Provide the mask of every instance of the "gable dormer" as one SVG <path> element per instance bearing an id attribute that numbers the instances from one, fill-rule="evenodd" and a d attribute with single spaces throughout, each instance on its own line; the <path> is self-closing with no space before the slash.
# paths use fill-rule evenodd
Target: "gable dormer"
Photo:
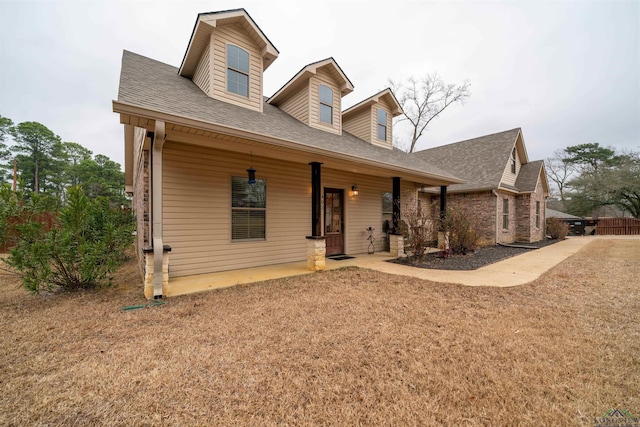
<path id="1" fill-rule="evenodd" d="M 281 109 L 309 126 L 338 134 L 342 134 L 341 105 L 342 97 L 353 91 L 353 86 L 349 80 L 333 58 L 330 58 L 307 65 L 301 70 L 270 98 L 267 102 Z"/>
<path id="2" fill-rule="evenodd" d="M 518 174 L 523 164 L 528 164 L 528 155 L 527 155 L 521 131 L 518 131 L 518 133 L 509 155 L 509 159 L 506 165 L 502 176 L 501 183 L 507 184 L 513 186 L 515 186 Z"/>
<path id="3" fill-rule="evenodd" d="M 220 12 L 202 13 L 198 15 L 186 53 L 179 71 L 179 75 L 189 78 L 207 95 L 219 100 L 259 111 L 263 109 L 263 73 L 277 57 L 279 53 L 249 15 L 243 8 Z"/>
<path id="4" fill-rule="evenodd" d="M 392 118 L 402 114 L 402 108 L 390 89 L 388 88 L 380 92 L 349 108 L 342 113 L 342 121 L 344 130 L 374 145 L 380 146 L 385 148 L 392 149 L 393 145 L 392 130 Z"/>

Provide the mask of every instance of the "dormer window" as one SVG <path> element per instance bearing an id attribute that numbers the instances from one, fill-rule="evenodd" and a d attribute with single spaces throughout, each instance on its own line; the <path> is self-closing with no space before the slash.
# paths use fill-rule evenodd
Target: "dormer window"
<path id="1" fill-rule="evenodd" d="M 329 124 L 333 124 L 333 90 L 327 86 L 320 84 L 319 87 L 319 117 L 320 121 Z"/>
<path id="2" fill-rule="evenodd" d="M 377 136 L 379 140 L 387 141 L 387 112 L 382 109 L 377 109 Z"/>
<path id="3" fill-rule="evenodd" d="M 514 175 L 516 172 L 516 148 L 514 147 L 512 151 L 510 162 L 511 162 L 511 171 Z"/>
<path id="4" fill-rule="evenodd" d="M 243 96 L 248 97 L 249 75 L 249 53 L 246 51 L 234 45 L 227 45 L 227 91 Z"/>

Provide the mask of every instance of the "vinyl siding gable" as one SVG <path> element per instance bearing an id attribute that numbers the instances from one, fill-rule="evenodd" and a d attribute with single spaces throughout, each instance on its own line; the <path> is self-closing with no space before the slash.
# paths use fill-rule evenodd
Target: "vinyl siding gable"
<path id="1" fill-rule="evenodd" d="M 263 67 L 260 50 L 254 40 L 249 36 L 241 25 L 233 24 L 215 28 L 211 36 L 211 54 L 213 58 L 211 62 L 213 69 L 210 96 L 219 100 L 258 111 L 262 111 L 263 101 L 262 96 L 263 90 Z M 248 52 L 249 56 L 249 84 L 248 97 L 229 92 L 227 88 L 227 45 L 234 45 Z"/>

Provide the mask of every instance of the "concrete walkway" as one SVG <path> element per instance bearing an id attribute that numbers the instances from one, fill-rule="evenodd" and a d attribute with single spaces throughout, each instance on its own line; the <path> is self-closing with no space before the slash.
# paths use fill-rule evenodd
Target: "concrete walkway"
<path id="1" fill-rule="evenodd" d="M 460 271 L 424 269 L 387 262 L 390 258 L 388 251 L 371 255 L 358 253 L 354 258 L 340 261 L 326 259 L 326 269 L 330 270 L 350 266 L 366 268 L 390 274 L 408 276 L 443 283 L 454 283 L 470 286 L 487 286 L 504 287 L 520 285 L 531 282 L 556 265 L 596 239 L 631 239 L 640 240 L 640 236 L 588 236 L 584 237 L 570 237 L 563 241 L 540 249 L 535 249 L 476 270 Z M 172 278 L 165 296 L 173 296 L 213 289 L 305 274 L 315 274 L 306 269 L 306 262 L 301 262 L 275 265 L 191 276 Z"/>

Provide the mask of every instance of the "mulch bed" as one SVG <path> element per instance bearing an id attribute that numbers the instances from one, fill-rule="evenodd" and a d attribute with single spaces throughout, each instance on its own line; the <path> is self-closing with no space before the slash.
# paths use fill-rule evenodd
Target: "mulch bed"
<path id="1" fill-rule="evenodd" d="M 528 246 L 536 249 L 531 249 L 498 245 L 494 245 L 477 249 L 465 255 L 450 255 L 445 258 L 441 252 L 437 252 L 429 253 L 420 264 L 415 264 L 414 257 L 405 257 L 393 259 L 388 261 L 399 264 L 408 265 L 420 268 L 446 270 L 474 270 L 514 256 L 556 243 L 560 240 L 546 239 L 538 242 L 514 243 L 511 245 L 519 245 Z"/>

